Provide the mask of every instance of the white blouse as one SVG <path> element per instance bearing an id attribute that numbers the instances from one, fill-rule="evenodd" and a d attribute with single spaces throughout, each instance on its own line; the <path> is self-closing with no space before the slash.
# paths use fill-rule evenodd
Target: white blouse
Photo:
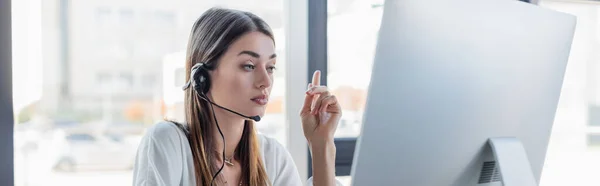
<path id="1" fill-rule="evenodd" d="M 157 185 L 164 186 L 196 186 L 195 182 L 194 167 L 192 155 L 188 140 L 183 131 L 174 124 L 169 122 L 161 122 L 148 129 L 147 133 L 142 140 L 138 148 L 133 173 L 133 185 L 138 186 L 153 186 Z M 261 154 L 265 169 L 269 179 L 273 186 L 301 186 L 302 182 L 295 164 L 290 154 L 279 142 L 272 138 L 259 134 L 259 141 L 262 154 Z M 309 186 L 312 186 L 312 176 L 307 182 Z M 342 185 L 337 179 L 336 181 L 338 186 Z"/>

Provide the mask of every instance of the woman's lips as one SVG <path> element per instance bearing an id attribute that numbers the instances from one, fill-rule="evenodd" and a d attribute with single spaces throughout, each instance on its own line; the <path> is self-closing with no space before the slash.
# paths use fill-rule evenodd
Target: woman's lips
<path id="1" fill-rule="evenodd" d="M 260 105 L 266 105 L 268 102 L 267 96 L 266 95 L 262 95 L 251 99 L 254 102 Z"/>

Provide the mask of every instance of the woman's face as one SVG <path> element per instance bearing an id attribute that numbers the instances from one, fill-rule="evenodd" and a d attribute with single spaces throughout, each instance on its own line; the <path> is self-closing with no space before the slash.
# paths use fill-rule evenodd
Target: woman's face
<path id="1" fill-rule="evenodd" d="M 216 69 L 209 72 L 211 77 L 211 87 L 207 95 L 213 98 L 214 102 L 222 106 L 248 116 L 254 116 L 258 115 L 263 116 L 266 108 L 272 88 L 273 82 L 273 73 L 275 69 L 276 59 L 274 41 L 266 35 L 260 32 L 251 32 L 242 36 L 230 46 L 220 59 Z"/>

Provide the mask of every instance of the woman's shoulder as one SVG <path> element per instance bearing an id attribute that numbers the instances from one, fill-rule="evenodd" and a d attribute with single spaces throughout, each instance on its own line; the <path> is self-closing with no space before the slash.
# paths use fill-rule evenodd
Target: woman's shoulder
<path id="1" fill-rule="evenodd" d="M 180 127 L 178 127 L 175 123 L 167 121 L 161 121 L 148 128 L 146 132 L 146 137 L 151 140 L 156 140 L 156 142 L 175 142 L 185 138 L 185 134 Z M 172 140 L 165 140 L 167 139 L 174 139 Z"/>
<path id="2" fill-rule="evenodd" d="M 268 171 L 275 171 L 275 172 L 271 172 L 272 176 L 279 174 L 278 173 L 274 173 L 280 171 L 291 163 L 292 159 L 291 155 L 283 144 L 282 144 L 276 139 L 272 137 L 267 136 L 263 134 L 258 134 L 257 137 L 259 138 L 263 159 L 264 162 Z"/>
<path id="3" fill-rule="evenodd" d="M 148 128 L 138 147 L 134 169 L 134 185 L 178 185 L 182 180 L 190 182 L 183 185 L 195 185 L 188 183 L 193 183 L 194 179 L 187 179 L 193 176 L 193 166 L 191 154 L 184 132 L 175 124 L 167 121 L 161 121 Z"/>
<path id="4" fill-rule="evenodd" d="M 152 151 L 158 153 L 163 153 L 168 152 L 172 156 L 176 156 L 178 157 L 185 156 L 192 153 L 191 152 L 187 138 L 183 130 L 178 127 L 175 123 L 167 121 L 161 121 L 152 126 L 147 129 L 146 133 L 143 138 L 138 147 L 138 149 L 144 149 Z"/>
<path id="5" fill-rule="evenodd" d="M 263 154 L 267 154 L 280 153 L 283 151 L 286 151 L 285 147 L 277 140 L 275 138 L 264 135 L 265 134 L 258 133 L 257 136 L 259 140 L 259 142 L 263 152 Z"/>

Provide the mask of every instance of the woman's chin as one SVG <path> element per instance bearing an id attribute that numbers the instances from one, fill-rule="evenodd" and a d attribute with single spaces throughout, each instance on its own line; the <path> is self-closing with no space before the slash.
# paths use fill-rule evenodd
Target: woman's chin
<path id="1" fill-rule="evenodd" d="M 260 109 L 256 108 L 258 109 L 253 109 L 250 113 L 249 111 L 250 115 L 249 116 L 251 117 L 256 116 L 260 116 L 262 118 L 265 114 L 265 109 Z"/>

